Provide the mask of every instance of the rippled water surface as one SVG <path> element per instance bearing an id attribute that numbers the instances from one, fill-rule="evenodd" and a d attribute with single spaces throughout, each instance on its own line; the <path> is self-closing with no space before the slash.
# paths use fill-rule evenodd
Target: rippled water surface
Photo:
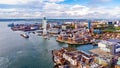
<path id="1" fill-rule="evenodd" d="M 56 42 L 54 37 L 53 36 L 50 40 L 46 40 L 39 36 L 35 36 L 34 34 L 30 34 L 29 33 L 30 37 L 29 39 L 26 39 L 20 36 L 21 33 L 24 33 L 19 31 L 15 32 L 13 31 L 8 27 L 6 26 L 10 23 L 12 22 L 0 22 L 0 68 L 53 68 L 53 63 L 52 59 L 51 50 L 56 49 L 58 49 L 62 47 L 68 47 L 68 45 L 63 43 L 60 43 Z M 95 47 L 91 47 L 91 45 L 86 45 L 88 46 L 80 46 L 76 47 L 75 45 L 76 48 L 82 50 L 82 49 L 86 51 L 86 49 L 88 50 L 90 46 L 90 50 L 91 49 Z M 74 47 L 73 45 L 72 47 Z"/>

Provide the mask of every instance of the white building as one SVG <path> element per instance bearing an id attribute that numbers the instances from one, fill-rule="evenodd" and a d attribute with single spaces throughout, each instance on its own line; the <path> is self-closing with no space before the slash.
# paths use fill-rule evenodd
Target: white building
<path id="1" fill-rule="evenodd" d="M 120 27 L 120 22 L 118 21 L 115 22 L 117 23 L 113 25 L 116 27 Z"/>
<path id="2" fill-rule="evenodd" d="M 120 39 L 110 39 L 108 40 L 102 40 L 102 41 L 98 43 L 98 47 L 100 47 L 100 49 L 105 51 L 108 52 L 109 52 L 114 55 L 115 54 L 116 54 L 120 53 Z"/>
<path id="3" fill-rule="evenodd" d="M 65 22 L 65 24 L 72 24 L 74 22 Z"/>
<path id="4" fill-rule="evenodd" d="M 72 58 L 74 57 L 69 55 L 68 55 L 64 53 L 63 56 L 63 58 L 67 59 L 67 61 L 68 61 L 73 65 L 77 65 L 77 60 Z"/>
<path id="5" fill-rule="evenodd" d="M 50 30 L 49 28 L 49 33 L 56 34 L 60 33 L 59 32 L 59 29 L 55 28 L 51 28 Z"/>

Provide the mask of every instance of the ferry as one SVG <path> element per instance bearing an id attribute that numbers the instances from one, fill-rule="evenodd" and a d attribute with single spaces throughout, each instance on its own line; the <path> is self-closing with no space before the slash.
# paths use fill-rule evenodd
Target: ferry
<path id="1" fill-rule="evenodd" d="M 25 38 L 29 38 L 30 37 L 26 34 L 20 34 L 21 36 Z"/>

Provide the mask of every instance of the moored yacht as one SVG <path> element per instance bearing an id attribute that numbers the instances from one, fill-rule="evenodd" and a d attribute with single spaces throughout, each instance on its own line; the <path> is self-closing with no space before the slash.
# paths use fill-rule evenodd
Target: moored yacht
<path id="1" fill-rule="evenodd" d="M 21 36 L 25 38 L 29 38 L 29 35 L 25 34 L 20 34 Z"/>

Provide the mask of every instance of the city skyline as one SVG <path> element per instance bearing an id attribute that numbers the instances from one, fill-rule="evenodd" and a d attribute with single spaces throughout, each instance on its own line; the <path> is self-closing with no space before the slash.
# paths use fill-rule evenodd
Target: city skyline
<path id="1" fill-rule="evenodd" d="M 120 7 L 119 3 L 120 1 L 118 0 L 3 0 L 1 1 L 0 2 L 0 14 L 1 18 L 41 18 L 45 16 L 49 18 L 100 18 L 105 19 L 103 18 L 107 19 L 106 18 L 108 19 L 111 18 L 115 19 L 113 18 L 120 18 Z"/>

